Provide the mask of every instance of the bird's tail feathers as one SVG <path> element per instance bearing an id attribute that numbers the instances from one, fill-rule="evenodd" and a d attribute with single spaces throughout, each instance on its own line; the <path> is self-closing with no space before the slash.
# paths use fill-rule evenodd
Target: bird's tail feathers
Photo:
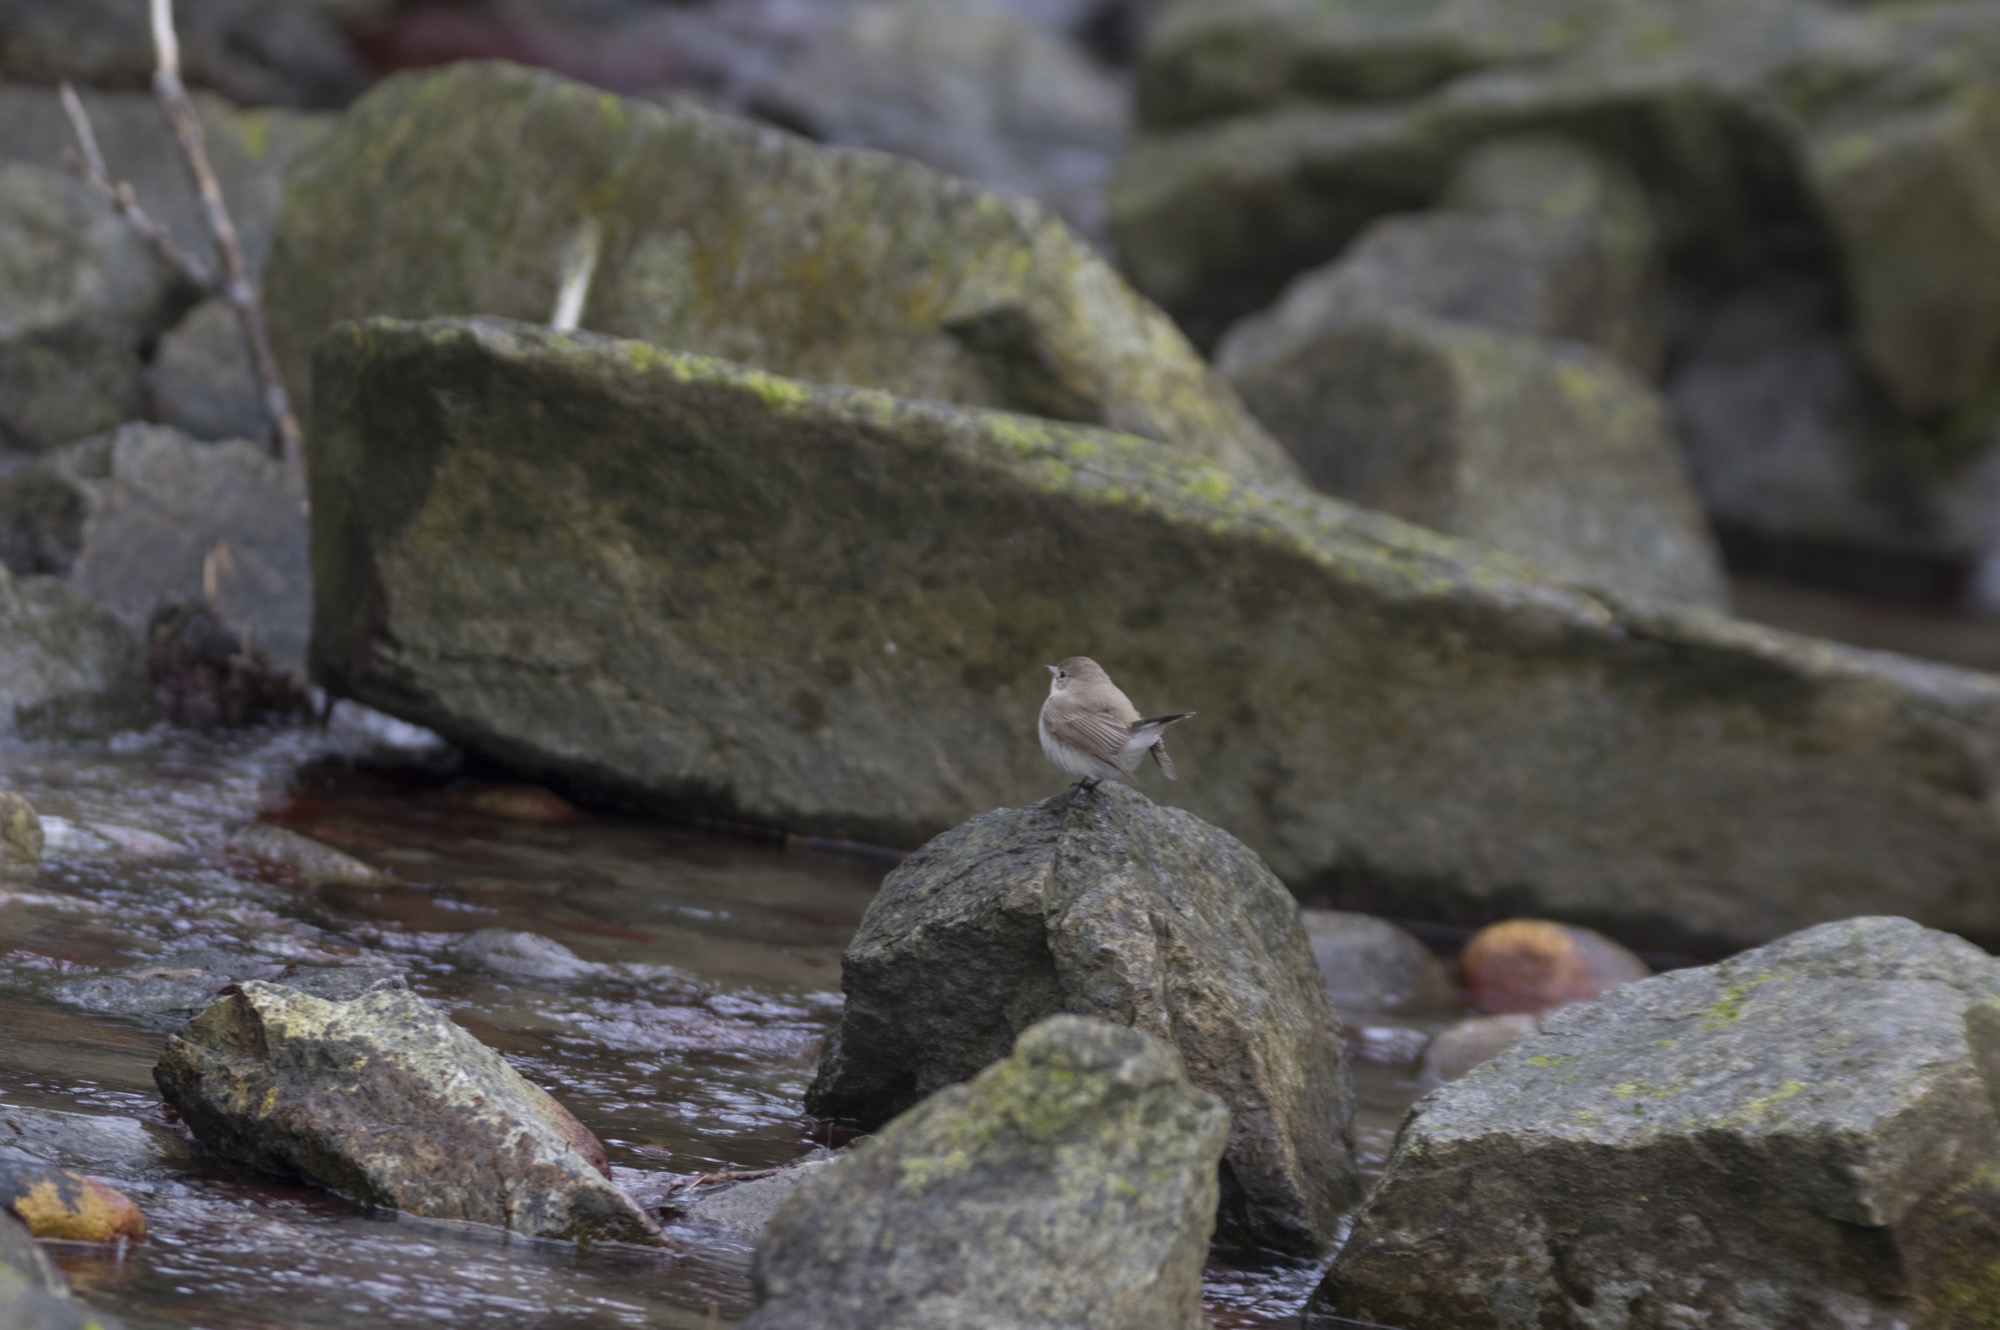
<path id="1" fill-rule="evenodd" d="M 1141 719 L 1132 723 L 1131 732 L 1135 737 L 1151 733 L 1156 734 L 1172 724 L 1193 716 L 1197 713 L 1188 712 Z"/>

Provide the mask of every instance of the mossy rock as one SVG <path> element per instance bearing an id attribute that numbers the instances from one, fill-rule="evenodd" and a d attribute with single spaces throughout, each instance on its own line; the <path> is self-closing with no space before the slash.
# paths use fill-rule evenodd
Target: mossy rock
<path id="1" fill-rule="evenodd" d="M 719 355 L 788 375 L 1116 428 L 1171 444 L 1178 455 L 1263 478 L 1296 477 L 1296 468 L 1162 314 L 1137 296 L 1087 245 L 1044 210 L 887 155 L 830 149 L 723 115 L 621 99 L 548 75 L 502 65 L 460 65 L 441 73 L 397 76 L 368 94 L 295 167 L 266 287 L 274 344 L 294 394 L 305 396 L 311 347 L 333 322 L 365 316 L 487 315 L 550 320 L 568 252 L 594 234 L 600 253 L 580 318 L 583 327 L 689 352 Z"/>
<path id="2" fill-rule="evenodd" d="M 2000 962 L 1960 939 L 1888 917 L 1825 924 L 1711 967 L 1668 973 L 1559 1011 L 1469 1076 L 1421 1100 L 1401 1129 L 1385 1175 L 1307 1311 L 1426 1330 L 1493 1330 L 1525 1324 L 1564 1330 L 1602 1326 L 1608 1304 L 1626 1325 L 1726 1325 L 1754 1330 L 1807 1325 L 1966 1330 L 2000 1321 L 2000 1120 L 1995 1117 L 1995 1068 L 2000 1066 Z"/>
<path id="3" fill-rule="evenodd" d="M 1294 486 L 1256 486 L 1220 468 L 1191 470 L 1134 436 L 792 380 L 651 345 L 490 321 L 376 321 L 340 326 L 321 347 L 310 465 L 315 590 L 312 665 L 320 682 L 532 774 L 769 825 L 915 845 L 981 811 L 1031 802 L 1065 783 L 1033 739 L 1049 661 L 1082 651 L 1105 663 L 1141 707 L 1199 712 L 1176 730 L 1177 803 L 1246 842 L 1295 888 L 1337 892 L 1346 905 L 1483 922 L 1505 912 L 1564 918 L 1649 944 L 1741 945 L 1886 901 L 1926 923 L 2000 942 L 2000 680 L 1555 583 L 1518 562 Z"/>
<path id="4" fill-rule="evenodd" d="M 1172 1047 L 1149 1034 L 1088 1017 L 1061 1014 L 1027 1029 L 1008 1056 L 967 1083 L 946 1088 L 903 1114 L 837 1162 L 803 1177 L 775 1214 L 757 1253 L 754 1275 L 760 1305 L 744 1330 L 922 1330 L 942 1326 L 1005 1326 L 1028 1330 L 1198 1330 L 1206 1325 L 1200 1279 L 1215 1215 L 1217 1172 L 1230 1115 L 1215 1097 L 1191 1086 Z"/>

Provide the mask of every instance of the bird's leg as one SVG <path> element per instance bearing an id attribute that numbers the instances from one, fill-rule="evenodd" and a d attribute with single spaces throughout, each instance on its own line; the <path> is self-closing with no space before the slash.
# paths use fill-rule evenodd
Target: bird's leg
<path id="1" fill-rule="evenodd" d="M 1082 795 L 1094 790 L 1099 782 L 1097 777 L 1084 777 L 1072 789 L 1066 807 L 1073 806 Z"/>

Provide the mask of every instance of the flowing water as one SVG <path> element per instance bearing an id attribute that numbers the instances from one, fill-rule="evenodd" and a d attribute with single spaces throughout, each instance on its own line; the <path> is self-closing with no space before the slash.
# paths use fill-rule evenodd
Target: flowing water
<path id="1" fill-rule="evenodd" d="M 0 787 L 22 792 L 43 815 L 50 846 L 41 868 L 0 873 L 0 1142 L 108 1180 L 146 1211 L 149 1240 L 120 1250 L 50 1244 L 83 1300 L 141 1327 L 575 1327 L 732 1325 L 750 1310 L 749 1243 L 670 1223 L 684 1250 L 576 1249 L 481 1229 L 378 1213 L 208 1157 L 164 1114 L 150 1068 L 209 976 L 280 977 L 292 966 L 359 965 L 392 969 L 566 1105 L 604 1140 L 618 1181 L 649 1202 L 667 1204 L 691 1176 L 773 1167 L 840 1140 L 799 1108 L 820 1039 L 839 1017 L 839 957 L 890 861 L 707 836 L 650 823 L 579 814 L 437 775 L 419 736 L 348 718 L 326 734 L 283 731 L 215 738 L 162 729 L 104 744 L 0 748 Z M 1217 1327 L 1292 1326 L 1323 1265 L 1216 1258 L 1209 1267 L 1208 1308 Z M 258 819 L 295 828 L 396 875 L 389 883 L 314 886 L 224 847 L 231 829 Z M 1376 1172 L 1416 1087 L 1397 1071 L 1361 1066 L 1363 1168 Z"/>

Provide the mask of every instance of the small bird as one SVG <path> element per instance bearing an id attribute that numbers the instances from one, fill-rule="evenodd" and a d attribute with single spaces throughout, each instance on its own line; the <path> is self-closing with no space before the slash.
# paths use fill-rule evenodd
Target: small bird
<path id="1" fill-rule="evenodd" d="M 1043 751 L 1056 766 L 1081 779 L 1071 792 L 1071 802 L 1105 778 L 1136 781 L 1135 765 L 1148 749 L 1169 780 L 1178 777 L 1160 734 L 1167 726 L 1196 714 L 1191 712 L 1144 718 L 1096 662 L 1080 655 L 1046 667 L 1052 674 L 1050 692 L 1041 709 L 1038 728 Z"/>

